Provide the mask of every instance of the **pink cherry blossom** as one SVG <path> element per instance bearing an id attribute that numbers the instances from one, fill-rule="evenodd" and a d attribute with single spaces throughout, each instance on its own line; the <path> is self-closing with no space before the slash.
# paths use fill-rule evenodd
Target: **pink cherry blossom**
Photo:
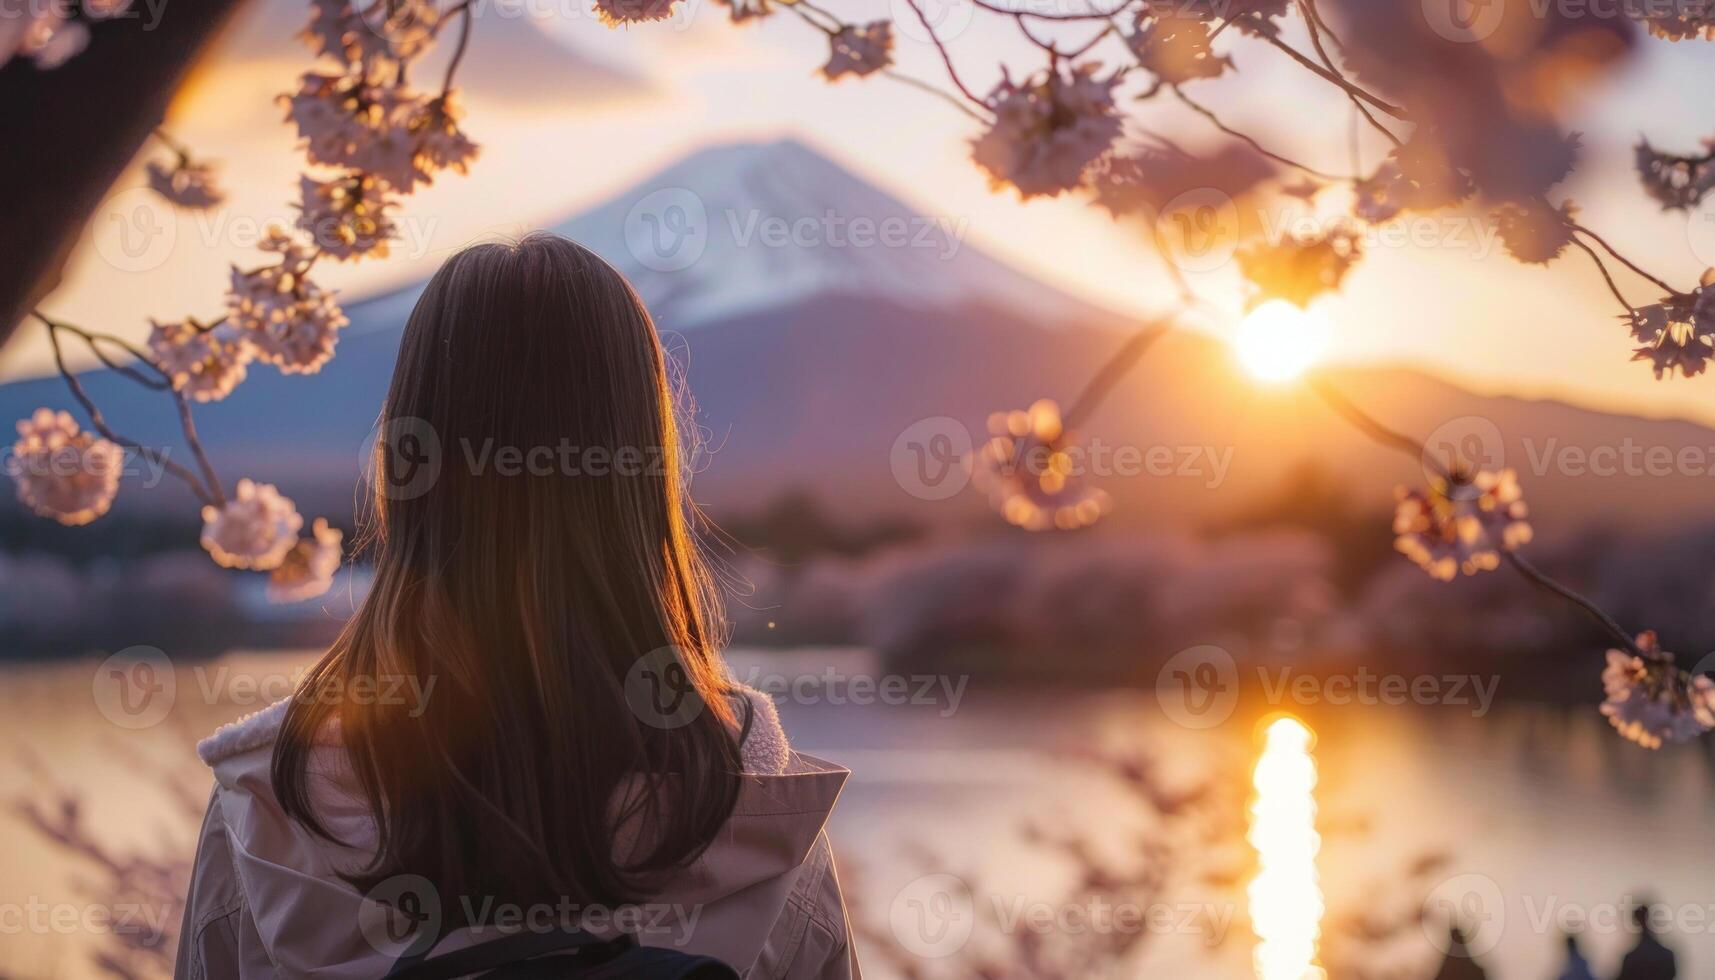
<path id="1" fill-rule="evenodd" d="M 1438 480 L 1427 493 L 1400 488 L 1394 521 L 1396 548 L 1436 579 L 1449 582 L 1460 574 L 1472 575 L 1499 567 L 1501 551 L 1513 551 L 1533 538 L 1526 507 L 1513 470 L 1484 471 L 1452 493 Z"/>
<path id="2" fill-rule="evenodd" d="M 417 145 L 410 124 L 423 110 L 425 100 L 402 86 L 376 85 L 361 74 L 333 75 L 309 71 L 302 76 L 300 90 L 294 95 L 280 97 L 287 109 L 287 120 L 296 126 L 308 159 L 315 164 L 370 172 L 400 191 L 407 191 L 419 178 L 416 166 Z"/>
<path id="3" fill-rule="evenodd" d="M 205 506 L 202 511 L 204 525 L 200 541 L 217 563 L 224 567 L 268 571 L 279 567 L 296 544 L 303 521 L 290 499 L 282 496 L 273 484 L 257 484 L 245 478 L 239 482 L 236 493 L 223 507 Z"/>
<path id="4" fill-rule="evenodd" d="M 1634 338 L 1644 343 L 1634 351 L 1633 359 L 1650 361 L 1656 378 L 1671 377 L 1676 370 L 1686 378 L 1694 377 L 1706 369 L 1710 357 L 1715 354 L 1715 291 L 1704 285 L 1690 293 L 1670 296 L 1655 304 L 1638 308 L 1629 315 L 1629 325 Z"/>
<path id="5" fill-rule="evenodd" d="M 28 419 L 17 423 L 18 440 L 14 444 L 5 468 L 17 485 L 18 499 L 39 516 L 51 518 L 66 526 L 86 525 L 107 513 L 116 494 L 123 467 L 123 452 L 116 444 L 80 429 L 69 413 L 40 408 Z"/>
<path id="6" fill-rule="evenodd" d="M 188 317 L 185 321 L 165 322 L 153 321 L 147 346 L 155 362 L 168 376 L 175 388 L 197 402 L 220 401 L 246 378 L 248 364 L 254 359 L 256 351 L 244 334 L 229 324 L 210 327 Z"/>
<path id="7" fill-rule="evenodd" d="M 677 0 L 595 0 L 593 9 L 603 23 L 610 28 L 625 25 L 655 22 L 667 19 L 674 13 L 673 8 Z"/>
<path id="8" fill-rule="evenodd" d="M 214 168 L 210 165 L 181 159 L 171 166 L 155 159 L 146 164 L 146 176 L 151 189 L 171 203 L 189 209 L 206 209 L 222 203 L 226 197 L 216 184 Z"/>
<path id="9" fill-rule="evenodd" d="M 88 25 L 82 21 L 66 19 L 53 3 L 48 5 L 27 25 L 19 46 L 19 53 L 31 57 L 38 69 L 49 70 L 56 68 L 83 51 L 89 43 L 90 34 Z"/>
<path id="10" fill-rule="evenodd" d="M 1208 23 L 1193 16 L 1186 16 L 1175 10 L 1163 10 L 1156 14 L 1147 4 L 1136 13 L 1134 32 L 1126 36 L 1126 43 L 1143 67 L 1166 84 L 1178 84 L 1198 79 L 1218 77 L 1230 66 L 1230 58 L 1215 55 L 1211 46 L 1211 29 Z"/>
<path id="11" fill-rule="evenodd" d="M 1715 184 L 1715 149 L 1709 149 L 1697 156 L 1683 156 L 1656 151 L 1646 140 L 1641 140 L 1634 149 L 1635 166 L 1646 193 L 1666 210 L 1685 210 L 1696 206 Z"/>
<path id="12" fill-rule="evenodd" d="M 1098 77 L 1099 66 L 1087 62 L 1066 74 L 1055 68 L 1021 85 L 1004 80 L 988 98 L 996 116 L 989 130 L 972 142 L 973 161 L 987 173 L 993 187 L 1015 186 L 1021 198 L 1056 195 L 1085 185 L 1086 169 L 1113 146 L 1121 131 L 1121 123 L 1115 112 L 1114 91 L 1120 76 Z"/>
<path id="13" fill-rule="evenodd" d="M 1694 677 L 1676 667 L 1673 656 L 1662 651 L 1653 630 L 1638 635 L 1636 643 L 1641 656 L 1617 649 L 1607 650 L 1607 665 L 1602 676 L 1606 698 L 1600 709 L 1622 735 L 1646 748 L 1657 749 L 1667 742 L 1678 743 L 1692 740 L 1715 727 L 1715 684 L 1706 676 Z"/>
<path id="14" fill-rule="evenodd" d="M 301 199 L 298 227 L 308 232 L 322 254 L 336 260 L 354 260 L 365 257 L 385 258 L 389 252 L 389 241 L 397 236 L 397 230 L 386 211 L 395 204 L 385 193 L 379 179 L 357 172 L 322 182 L 306 175 L 300 178 Z"/>
<path id="15" fill-rule="evenodd" d="M 1024 410 L 994 413 L 988 420 L 989 439 L 974 453 L 973 477 L 978 487 L 987 490 L 991 504 L 1012 525 L 1033 531 L 1077 529 L 1094 523 L 1110 510 L 1111 500 L 1104 491 L 1088 486 L 1076 465 L 1074 442 L 1064 428 L 1058 404 L 1043 398 Z"/>
<path id="16" fill-rule="evenodd" d="M 892 63 L 892 50 L 894 42 L 891 21 L 876 21 L 861 26 L 853 25 L 844 27 L 830 36 L 831 53 L 828 62 L 821 70 L 824 77 L 831 81 L 849 75 L 863 77 L 884 69 Z"/>
<path id="17" fill-rule="evenodd" d="M 470 164 L 478 154 L 480 148 L 463 133 L 457 124 L 464 114 L 455 89 L 440 97 L 429 101 L 412 121 L 411 130 L 416 139 L 417 152 L 414 158 L 413 179 L 401 181 L 393 180 L 390 184 L 401 193 L 410 193 L 417 179 L 429 184 L 435 171 L 450 169 L 462 175 L 467 173 Z"/>
<path id="18" fill-rule="evenodd" d="M 314 373 L 333 356 L 339 332 L 348 322 L 331 293 L 323 290 L 306 276 L 313 255 L 298 242 L 276 229 L 262 242 L 263 249 L 280 255 L 278 263 L 249 270 L 233 267 L 227 300 L 229 320 L 255 349 L 259 358 L 286 373 Z"/>
<path id="19" fill-rule="evenodd" d="M 1496 209 L 1493 218 L 1498 236 L 1513 259 L 1529 264 L 1546 264 L 1561 254 L 1573 241 L 1573 220 L 1576 210 L 1569 200 L 1556 208 L 1539 198 L 1516 202 L 1509 202 Z"/>
<path id="20" fill-rule="evenodd" d="M 312 0 L 310 22 L 300 35 L 317 54 L 368 68 L 371 77 L 388 74 L 399 63 L 416 58 L 432 43 L 441 19 L 441 10 L 432 0 L 396 0 L 369 3 L 360 14 L 347 0 Z"/>
<path id="21" fill-rule="evenodd" d="M 298 540 L 279 565 L 270 574 L 267 592 L 270 602 L 285 603 L 304 601 L 323 595 L 331 586 L 333 577 L 341 565 L 343 532 L 330 526 L 324 518 L 317 518 L 309 535 Z"/>

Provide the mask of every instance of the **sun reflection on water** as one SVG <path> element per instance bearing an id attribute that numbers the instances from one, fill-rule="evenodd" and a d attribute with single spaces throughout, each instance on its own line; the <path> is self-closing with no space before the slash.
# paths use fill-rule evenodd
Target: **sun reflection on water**
<path id="1" fill-rule="evenodd" d="M 1314 793 L 1317 776 L 1313 755 L 1314 735 L 1298 718 L 1282 716 L 1266 724 L 1264 743 L 1253 774 L 1254 795 L 1250 809 L 1249 842 L 1257 853 L 1258 872 L 1247 887 L 1251 923 L 1258 940 L 1252 957 L 1258 980 L 1320 980 L 1326 975 L 1316 961 L 1324 903 L 1315 864 L 1321 840 L 1315 828 L 1316 803 Z"/>

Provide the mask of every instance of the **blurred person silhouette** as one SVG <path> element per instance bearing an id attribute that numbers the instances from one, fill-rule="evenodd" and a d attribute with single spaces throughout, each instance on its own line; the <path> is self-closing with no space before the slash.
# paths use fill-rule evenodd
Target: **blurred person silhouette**
<path id="1" fill-rule="evenodd" d="M 1645 901 L 1633 911 L 1633 921 L 1638 928 L 1638 941 L 1625 956 L 1616 980 L 1673 980 L 1677 975 L 1676 955 L 1660 941 L 1651 925 L 1651 911 L 1658 907 Z"/>
<path id="2" fill-rule="evenodd" d="M 1557 980 L 1595 980 L 1588 960 L 1581 951 L 1576 933 L 1569 932 L 1564 935 L 1564 941 L 1566 952 L 1566 964 L 1557 976 Z"/>
<path id="3" fill-rule="evenodd" d="M 1450 924 L 1443 961 L 1434 976 L 1434 980 L 1487 980 L 1488 974 L 1476 960 L 1474 953 L 1470 950 L 1466 933 L 1463 927 L 1457 923 Z"/>

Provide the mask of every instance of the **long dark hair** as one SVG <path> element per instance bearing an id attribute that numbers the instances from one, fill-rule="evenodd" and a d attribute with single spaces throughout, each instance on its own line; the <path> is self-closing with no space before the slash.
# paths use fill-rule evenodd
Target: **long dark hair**
<path id="1" fill-rule="evenodd" d="M 273 785 L 287 815 L 329 837 L 311 802 L 311 746 L 333 717 L 378 830 L 374 861 L 347 874 L 361 888 L 398 874 L 423 875 L 451 910 L 454 896 L 490 897 L 500 901 L 610 903 L 638 900 L 703 852 L 736 805 L 741 769 L 728 681 L 718 659 L 719 603 L 695 540 L 666 359 L 646 309 L 623 277 L 593 253 L 556 235 L 534 234 L 515 244 L 480 244 L 455 254 L 432 278 L 408 320 L 381 420 L 366 541 L 373 554 L 375 579 L 360 608 L 290 704 L 273 759 Z M 636 699 L 635 681 L 667 676 L 698 710 L 658 715 Z M 422 705 L 385 692 L 422 690 L 435 683 Z"/>

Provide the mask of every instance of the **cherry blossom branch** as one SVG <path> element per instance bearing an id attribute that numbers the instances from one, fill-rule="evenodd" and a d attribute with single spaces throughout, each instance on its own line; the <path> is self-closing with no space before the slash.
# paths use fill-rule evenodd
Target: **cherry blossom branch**
<path id="1" fill-rule="evenodd" d="M 978 123 L 988 123 L 987 119 L 970 108 L 968 104 L 957 96 L 920 79 L 902 73 L 890 68 L 883 70 L 882 74 L 886 77 L 913 87 L 944 100 L 959 111 Z"/>
<path id="2" fill-rule="evenodd" d="M 1538 587 L 1578 607 L 1604 628 L 1619 645 L 1635 656 L 1644 657 L 1643 652 L 1632 637 L 1608 614 L 1589 599 L 1540 571 L 1525 557 L 1513 550 L 1507 549 L 1500 553 L 1517 572 Z M 1665 659 L 1668 655 L 1664 653 L 1659 656 Z"/>
<path id="3" fill-rule="evenodd" d="M 1306 379 L 1312 391 L 1343 419 L 1380 444 L 1399 450 L 1420 460 L 1423 464 L 1431 467 L 1450 484 L 1462 484 L 1468 481 L 1469 475 L 1457 473 L 1452 465 L 1444 466 L 1419 440 L 1386 426 L 1360 408 L 1320 374 L 1313 374 Z"/>
<path id="4" fill-rule="evenodd" d="M 1574 245 L 1588 255 L 1599 271 L 1612 295 L 1625 308 L 1628 319 L 1635 313 L 1635 309 L 1621 292 L 1602 259 L 1590 246 L 1581 239 L 1574 236 L 1571 240 Z"/>
<path id="5" fill-rule="evenodd" d="M 845 25 L 839 18 L 826 11 L 800 0 L 787 8 L 806 23 L 827 35 L 831 37 L 838 33 Z M 808 14 L 806 10 L 813 12 L 820 16 L 828 19 L 834 26 L 829 26 L 820 22 Z"/>
<path id="6" fill-rule="evenodd" d="M 191 157 L 190 151 L 186 145 L 171 136 L 162 129 L 158 127 L 152 130 L 152 135 L 178 157 L 181 162 L 188 161 Z"/>
<path id="7" fill-rule="evenodd" d="M 1322 15 L 1316 4 L 1316 0 L 1301 0 L 1313 24 L 1320 29 L 1321 33 L 1329 38 L 1340 51 L 1344 52 L 1348 49 L 1346 44 L 1336 33 Z"/>
<path id="8" fill-rule="evenodd" d="M 1132 5 L 1129 0 L 1110 11 L 1093 11 L 1082 13 L 1047 13 L 1009 8 L 984 0 L 973 0 L 974 7 L 1004 16 L 1027 17 L 1045 21 L 1072 22 L 1099 20 L 1110 20 L 1115 16 L 1123 12 Z"/>
<path id="9" fill-rule="evenodd" d="M 903 73 L 892 67 L 881 69 L 881 75 L 941 99 L 974 121 L 985 124 L 990 120 L 972 109 L 968 103 L 957 96 L 921 79 Z M 787 8 L 805 23 L 831 37 L 851 26 L 835 15 L 806 0 L 799 0 Z M 822 23 L 805 11 L 812 12 L 828 20 L 829 24 Z"/>
<path id="10" fill-rule="evenodd" d="M 469 0 L 465 0 L 453 9 L 450 14 L 461 18 L 459 35 L 451 58 L 445 71 L 441 94 L 443 99 L 450 93 L 456 73 L 461 64 L 466 52 L 471 34 L 472 18 Z"/>
<path id="11" fill-rule="evenodd" d="M 1324 26 L 1312 0 L 1299 0 L 1313 48 L 1329 71 L 1334 72 L 1338 70 L 1333 60 L 1325 49 L 1321 39 Z M 1348 90 L 1345 94 L 1357 110 L 1370 125 L 1384 136 L 1396 147 L 1402 146 L 1402 142 L 1395 134 L 1380 123 L 1356 94 Z"/>
<path id="12" fill-rule="evenodd" d="M 1346 91 L 1350 96 L 1361 99 L 1383 112 L 1403 121 L 1410 121 L 1409 114 L 1402 108 L 1386 101 L 1349 81 L 1337 72 L 1329 70 L 1272 35 L 1262 34 L 1263 39 L 1286 54 L 1318 76 Z"/>
<path id="13" fill-rule="evenodd" d="M 202 473 L 206 485 L 210 490 L 217 506 L 224 506 L 227 502 L 222 485 L 216 474 L 200 440 L 194 421 L 189 403 L 184 393 L 175 387 L 172 392 L 179 416 L 182 431 L 188 446 Z"/>
<path id="14" fill-rule="evenodd" d="M 167 374 L 150 358 L 132 344 L 114 335 L 90 332 L 64 322 L 51 321 L 37 313 L 38 317 L 50 325 L 50 329 L 65 330 L 80 338 L 92 353 L 107 368 L 151 390 L 168 390 L 171 386 L 171 381 Z M 110 343 L 123 349 L 138 362 L 147 365 L 158 376 L 153 378 L 144 376 L 129 365 L 120 363 L 110 358 L 99 345 L 103 343 Z"/>
<path id="15" fill-rule="evenodd" d="M 1462 484 L 1469 482 L 1470 475 L 1455 476 L 1450 472 L 1455 464 L 1451 460 L 1446 468 L 1416 439 L 1387 427 L 1356 406 L 1324 378 L 1313 375 L 1309 380 L 1311 389 L 1341 417 L 1381 444 L 1400 450 L 1432 466 L 1452 483 Z M 1615 620 L 1592 601 L 1537 569 L 1534 564 L 1511 548 L 1502 547 L 1497 550 L 1519 574 L 1538 587 L 1580 608 L 1606 630 L 1617 643 L 1634 655 L 1643 656 L 1636 642 Z"/>
<path id="16" fill-rule="evenodd" d="M 131 449 L 187 484 L 203 504 L 216 504 L 216 499 L 191 471 L 169 458 L 166 453 L 144 445 L 136 440 L 118 434 L 109 425 L 78 377 L 71 371 L 65 362 L 55 323 L 38 312 L 32 313 L 46 326 L 56 367 L 71 393 L 83 408 L 92 425 L 103 437 L 117 445 Z"/>
<path id="17" fill-rule="evenodd" d="M 987 111 L 989 107 L 986 101 L 976 96 L 965 84 L 959 76 L 946 46 L 928 19 L 918 0 L 905 0 L 915 15 L 939 53 L 952 83 L 965 98 Z"/>
<path id="18" fill-rule="evenodd" d="M 1170 324 L 1164 321 L 1157 321 L 1142 327 L 1103 364 L 1076 397 L 1062 417 L 1064 428 L 1071 428 L 1085 420 L 1101 403 L 1113 389 L 1140 360 L 1156 341 L 1170 329 Z"/>
<path id="19" fill-rule="evenodd" d="M 1168 86 L 1180 101 L 1212 123 L 1220 132 L 1244 142 L 1261 155 L 1324 180 L 1335 182 L 1354 182 L 1356 177 L 1342 177 L 1322 171 L 1265 148 L 1254 138 L 1227 125 L 1210 109 L 1188 97 L 1177 83 Z"/>
<path id="20" fill-rule="evenodd" d="M 50 318 L 38 310 L 31 313 L 48 328 L 50 338 L 55 340 L 56 363 L 61 364 L 61 373 L 74 388 L 74 394 L 84 389 L 65 369 L 59 355 L 57 331 L 64 330 L 83 339 L 105 366 L 137 381 L 152 390 L 167 390 L 174 400 L 186 442 L 202 473 L 204 489 L 216 504 L 225 504 L 224 492 L 198 436 L 188 400 L 172 383 L 170 376 L 142 351 L 128 342 L 113 335 L 89 331 L 71 324 Z M 109 360 L 96 345 L 97 340 L 117 344 L 160 376 L 159 383 L 145 378 L 126 367 Z M 94 415 L 98 415 L 86 392 L 79 400 Z M 109 436 L 112 441 L 120 441 Z"/>
<path id="21" fill-rule="evenodd" d="M 1570 226 L 1574 232 L 1583 234 L 1593 240 L 1616 260 L 1636 274 L 1661 288 L 1669 296 L 1685 295 L 1661 279 L 1644 270 L 1621 254 L 1601 236 L 1593 230 L 1581 224 L 1571 222 Z"/>

